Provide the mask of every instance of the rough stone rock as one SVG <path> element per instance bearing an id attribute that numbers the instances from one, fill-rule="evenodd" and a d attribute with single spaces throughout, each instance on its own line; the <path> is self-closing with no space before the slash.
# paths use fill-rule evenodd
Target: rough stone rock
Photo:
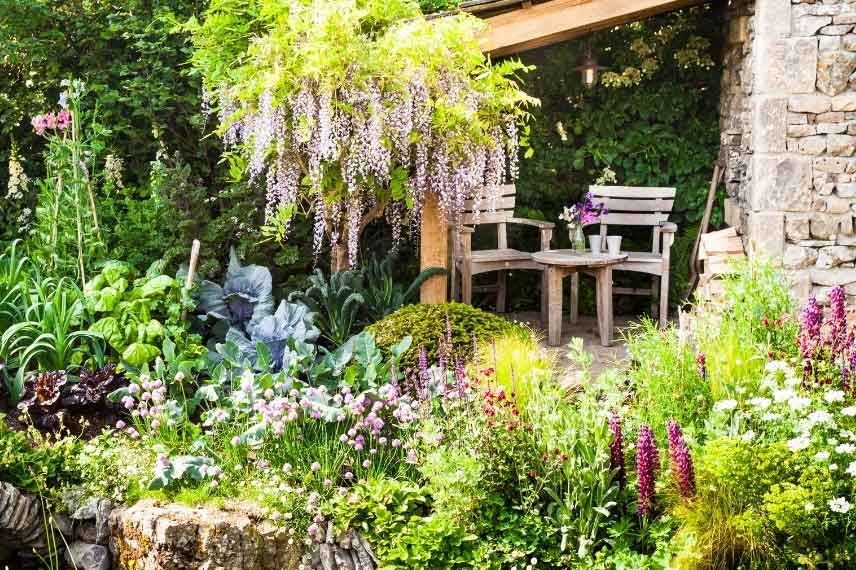
<path id="1" fill-rule="evenodd" d="M 756 155 L 752 160 L 752 177 L 753 183 L 751 202 L 753 210 L 792 211 L 809 211 L 812 201 L 812 159 L 807 157 L 789 156 L 772 156 Z M 830 158 L 824 160 L 836 160 Z"/>
<path id="2" fill-rule="evenodd" d="M 795 241 L 809 238 L 810 236 L 809 218 L 806 216 L 794 216 L 790 215 L 786 216 L 785 231 L 787 239 L 791 241 Z"/>
<path id="3" fill-rule="evenodd" d="M 782 262 L 784 269 L 802 269 L 814 265 L 818 258 L 818 254 L 816 250 L 812 248 L 798 246 L 790 244 L 786 246 Z"/>
<path id="4" fill-rule="evenodd" d="M 814 284 L 825 286 L 846 285 L 856 282 L 856 269 L 850 268 L 835 268 L 831 269 L 815 269 L 811 270 L 811 279 Z"/>
<path id="5" fill-rule="evenodd" d="M 803 124 L 790 124 L 787 128 L 787 136 L 790 137 L 799 138 L 811 136 L 816 134 L 817 130 L 815 125 Z"/>
<path id="6" fill-rule="evenodd" d="M 784 152 L 786 147 L 787 115 L 787 107 L 788 103 L 786 98 L 772 97 L 765 97 L 756 102 L 756 107 L 754 115 L 753 135 L 756 148 L 756 152 Z M 802 140 L 799 145 L 802 147 Z"/>
<path id="7" fill-rule="evenodd" d="M 774 262 L 781 263 L 785 247 L 784 214 L 773 212 L 752 212 L 749 217 L 748 224 L 748 250 L 751 255 L 761 255 L 769 257 Z"/>
<path id="8" fill-rule="evenodd" d="M 817 89 L 828 95 L 834 96 L 844 92 L 847 87 L 850 76 L 856 69 L 856 53 L 838 50 L 840 51 L 834 51 L 822 52 L 818 55 L 817 72 Z"/>
<path id="9" fill-rule="evenodd" d="M 288 530 L 266 521 L 259 522 L 260 514 L 246 507 L 237 506 L 235 510 L 226 511 L 209 508 L 195 508 L 174 504 L 161 506 L 151 501 L 143 501 L 132 507 L 115 509 L 109 514 L 110 550 L 116 567 L 140 570 L 192 570 L 200 569 L 217 570 L 296 570 L 301 562 L 301 542 L 289 536 Z"/>
<path id="10" fill-rule="evenodd" d="M 73 542 L 68 547 L 65 553 L 65 558 L 67 563 L 78 570 L 110 570 L 111 561 L 108 549 L 102 545 L 90 544 L 83 542 Z"/>
<path id="11" fill-rule="evenodd" d="M 856 197 L 856 183 L 840 183 L 836 185 L 838 195 L 843 198 L 851 198 Z"/>
<path id="12" fill-rule="evenodd" d="M 831 100 L 832 110 L 837 111 L 849 112 L 856 111 L 856 93 L 852 92 L 847 92 L 835 97 Z M 845 120 L 850 118 L 845 116 Z"/>
<path id="13" fill-rule="evenodd" d="M 826 151 L 827 145 L 826 137 L 822 136 L 810 136 L 799 139 L 798 144 L 798 152 L 802 154 L 815 156 L 823 154 Z"/>
<path id="14" fill-rule="evenodd" d="M 793 113 L 807 113 L 820 114 L 830 111 L 832 107 L 832 100 L 828 97 L 817 94 L 812 94 L 808 95 L 793 95 L 788 98 L 788 109 Z"/>
<path id="15" fill-rule="evenodd" d="M 817 130 L 818 134 L 841 134 L 846 133 L 849 125 L 843 122 L 841 123 L 821 123 L 817 124 Z"/>
<path id="16" fill-rule="evenodd" d="M 110 499 L 100 499 L 97 504 L 95 516 L 95 543 L 101 545 L 107 545 L 109 540 L 109 516 L 114 504 Z"/>
<path id="17" fill-rule="evenodd" d="M 847 246 L 836 245 L 822 248 L 821 249 L 817 258 L 816 266 L 819 268 L 829 268 L 836 267 L 842 264 L 856 260 L 856 248 L 847 247 Z"/>
<path id="18" fill-rule="evenodd" d="M 856 150 L 856 137 L 848 135 L 838 134 L 830 134 L 827 138 L 827 151 L 830 155 L 837 156 L 852 156 Z"/>
<path id="19" fill-rule="evenodd" d="M 0 481 L 0 544 L 14 550 L 36 551 L 41 552 L 45 550 L 47 545 L 41 504 L 38 498 L 24 494 L 9 483 Z"/>
<path id="20" fill-rule="evenodd" d="M 819 34 L 823 35 L 834 36 L 842 36 L 853 30 L 853 26 L 848 24 L 843 24 L 841 25 L 831 25 L 823 27 L 819 30 Z"/>
<path id="21" fill-rule="evenodd" d="M 810 221 L 810 233 L 812 238 L 816 239 L 825 240 L 834 239 L 838 231 L 840 225 L 839 216 L 835 216 L 822 214 L 823 215 L 815 215 Z"/>
<path id="22" fill-rule="evenodd" d="M 833 19 L 831 16 L 825 16 L 803 15 L 802 16 L 794 15 L 792 27 L 791 31 L 794 36 L 814 36 L 822 28 L 832 23 Z"/>
<path id="23" fill-rule="evenodd" d="M 797 37 L 799 38 L 781 39 L 764 43 L 757 53 L 757 76 L 755 80 L 758 87 L 758 92 L 782 91 L 788 93 L 814 93 L 817 80 L 818 63 L 818 42 L 816 38 L 810 37 Z"/>
<path id="24" fill-rule="evenodd" d="M 842 37 L 842 47 L 847 50 L 856 51 L 856 34 L 848 34 Z"/>

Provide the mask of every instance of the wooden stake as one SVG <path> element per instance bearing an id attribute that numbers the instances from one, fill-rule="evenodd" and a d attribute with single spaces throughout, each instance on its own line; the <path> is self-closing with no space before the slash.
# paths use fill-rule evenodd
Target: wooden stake
<path id="1" fill-rule="evenodd" d="M 702 234 L 707 234 L 718 187 L 724 177 L 724 167 L 723 169 L 718 161 L 715 165 L 707 199 L 706 207 L 690 257 L 689 280 L 689 289 L 684 299 L 689 299 L 696 287 L 699 279 L 698 262 L 699 247 Z"/>
<path id="2" fill-rule="evenodd" d="M 198 262 L 201 244 L 198 239 L 193 239 L 191 253 L 185 284 L 185 289 L 189 289 L 193 287 L 193 282 Z"/>

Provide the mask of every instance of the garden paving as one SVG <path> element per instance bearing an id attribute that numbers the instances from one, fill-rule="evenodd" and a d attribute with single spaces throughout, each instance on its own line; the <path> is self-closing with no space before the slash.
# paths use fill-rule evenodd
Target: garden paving
<path id="1" fill-rule="evenodd" d="M 622 334 L 632 323 L 631 319 L 619 316 L 615 318 L 615 332 L 612 347 L 601 347 L 596 317 L 580 316 L 577 323 L 572 325 L 566 316 L 562 324 L 562 339 L 559 347 L 548 347 L 546 341 L 546 330 L 540 321 L 540 314 L 535 312 L 506 313 L 507 318 L 524 322 L 530 325 L 539 332 L 544 350 L 556 354 L 559 364 L 561 383 L 570 388 L 579 384 L 580 365 L 567 358 L 566 346 L 573 337 L 583 338 L 585 348 L 592 356 L 591 376 L 596 379 L 599 375 L 610 368 L 623 369 L 629 365 L 627 350 Z"/>

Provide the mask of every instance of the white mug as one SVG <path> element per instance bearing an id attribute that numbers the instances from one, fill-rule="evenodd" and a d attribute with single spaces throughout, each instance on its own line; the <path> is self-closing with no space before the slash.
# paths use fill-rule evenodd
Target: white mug
<path id="1" fill-rule="evenodd" d="M 591 253 L 598 256 L 601 252 L 602 244 L 602 237 L 599 235 L 590 235 L 589 238 Z"/>
<path id="2" fill-rule="evenodd" d="M 610 255 L 616 256 L 620 254 L 620 252 L 622 237 L 620 236 L 608 236 L 607 238 L 608 250 Z"/>

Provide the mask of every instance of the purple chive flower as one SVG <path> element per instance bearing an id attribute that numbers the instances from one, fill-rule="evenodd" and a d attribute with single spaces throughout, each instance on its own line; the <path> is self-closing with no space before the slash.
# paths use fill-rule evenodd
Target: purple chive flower
<path id="1" fill-rule="evenodd" d="M 310 467 L 312 472 L 316 474 L 319 470 L 320 472 L 321 467 L 320 463 L 316 462 L 313 462 Z"/>
<path id="2" fill-rule="evenodd" d="M 623 437 L 621 423 L 621 419 L 617 412 L 613 411 L 610 416 L 609 423 L 609 429 L 613 436 L 613 440 L 610 446 L 610 465 L 612 470 L 617 471 L 616 477 L 619 483 L 619 487 L 623 489 L 626 483 L 626 472 L 623 449 Z"/>
<path id="3" fill-rule="evenodd" d="M 238 446 L 241 444 L 241 440 L 240 436 L 234 436 L 231 440 L 231 444 L 234 446 Z"/>
<path id="4" fill-rule="evenodd" d="M 653 432 L 650 427 L 643 424 L 639 426 L 637 446 L 637 482 L 638 500 L 637 513 L 643 517 L 648 517 L 653 514 L 655 506 L 655 475 L 659 462 L 659 456 L 656 446 Z"/>
<path id="5" fill-rule="evenodd" d="M 670 461 L 673 477 L 677 481 L 681 497 L 685 498 L 689 498 L 694 496 L 696 492 L 694 469 L 692 458 L 688 447 L 683 437 L 681 429 L 677 422 L 673 419 L 670 419 L 667 425 Z"/>

